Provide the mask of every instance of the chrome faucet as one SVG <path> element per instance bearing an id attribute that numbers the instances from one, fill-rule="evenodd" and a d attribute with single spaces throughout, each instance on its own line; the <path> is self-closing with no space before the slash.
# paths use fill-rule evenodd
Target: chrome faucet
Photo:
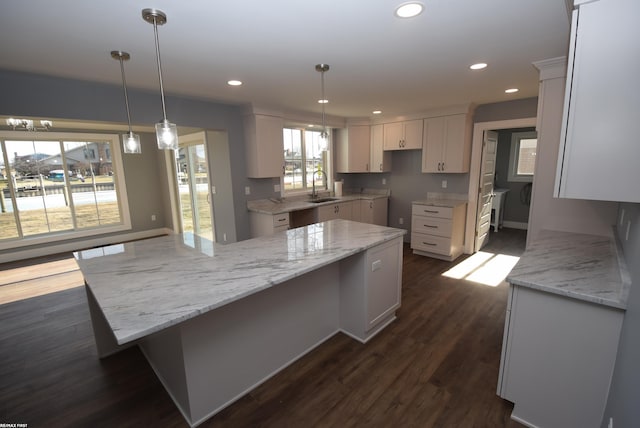
<path id="1" fill-rule="evenodd" d="M 318 196 L 315 185 L 315 177 L 316 173 L 322 173 L 324 176 L 325 190 L 328 190 L 328 179 L 327 175 L 323 170 L 319 169 L 315 171 L 314 171 L 312 175 L 312 188 L 311 199 L 315 199 Z"/>

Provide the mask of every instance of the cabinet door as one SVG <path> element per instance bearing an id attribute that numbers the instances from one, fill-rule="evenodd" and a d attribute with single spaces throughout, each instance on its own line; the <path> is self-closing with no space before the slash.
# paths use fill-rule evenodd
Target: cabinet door
<path id="1" fill-rule="evenodd" d="M 467 134 L 467 116 L 462 114 L 449 116 L 445 117 L 445 128 L 446 136 L 444 142 L 442 153 L 442 171 L 449 173 L 460 173 L 469 171 L 470 149 L 471 140 L 470 139 L 470 132 Z"/>
<path id="2" fill-rule="evenodd" d="M 411 121 L 403 122 L 403 139 L 404 143 L 402 149 L 408 150 L 415 149 L 422 149 L 423 131 L 423 120 L 413 120 Z"/>
<path id="3" fill-rule="evenodd" d="M 323 205 L 316 208 L 317 222 L 322 222 L 338 218 L 338 213 L 336 209 L 336 204 L 331 204 L 329 205 Z"/>
<path id="4" fill-rule="evenodd" d="M 388 198 L 377 198 L 372 201 L 372 206 L 373 210 L 371 223 L 382 226 L 388 226 Z"/>
<path id="5" fill-rule="evenodd" d="M 336 218 L 347 220 L 352 220 L 352 206 L 354 201 L 348 201 L 350 202 L 345 202 L 338 204 L 337 203 L 335 207 L 336 211 Z"/>
<path id="6" fill-rule="evenodd" d="M 370 128 L 371 137 L 370 148 L 370 168 L 369 172 L 375 173 L 376 172 L 387 172 L 391 171 L 391 153 L 384 151 L 384 138 L 383 125 L 372 125 Z"/>
<path id="7" fill-rule="evenodd" d="M 385 123 L 383 126 L 384 150 L 401 150 L 403 141 L 403 122 L 395 122 L 393 123 Z"/>
<path id="8" fill-rule="evenodd" d="M 362 199 L 359 201 L 360 207 L 360 214 L 361 216 L 360 221 L 366 223 L 373 223 L 373 200 Z"/>
<path id="9" fill-rule="evenodd" d="M 247 167 L 247 176 L 253 178 L 264 178 L 279 177 L 283 175 L 284 160 L 283 137 L 283 118 L 263 115 L 250 115 L 244 117 L 245 143 Z"/>
<path id="10" fill-rule="evenodd" d="M 365 268 L 369 270 L 367 275 L 368 279 L 367 284 L 367 324 L 369 328 L 374 327 L 379 321 L 383 320 L 400 306 L 401 284 L 401 252 L 402 248 L 399 239 L 391 245 L 381 245 L 370 250 L 367 253 Z"/>
<path id="11" fill-rule="evenodd" d="M 357 125 L 342 129 L 338 133 L 338 138 L 336 144 L 336 171 L 340 173 L 348 173 L 369 172 L 370 168 L 370 147 L 371 141 L 369 125 Z"/>
<path id="12" fill-rule="evenodd" d="M 614 1 L 600 1 L 582 4 L 574 11 L 566 89 L 563 126 L 558 161 L 555 196 L 568 198 L 634 202 L 640 202 L 640 169 L 637 164 L 640 157 L 637 124 L 640 113 L 640 92 L 635 84 L 640 63 L 638 44 L 640 29 L 636 21 L 640 13 L 640 3 L 636 0 L 618 0 Z"/>
<path id="13" fill-rule="evenodd" d="M 433 173 L 441 172 L 442 158 L 442 153 L 445 137 L 445 122 L 444 117 L 428 118 L 424 120 L 424 142 L 422 156 L 422 172 Z"/>

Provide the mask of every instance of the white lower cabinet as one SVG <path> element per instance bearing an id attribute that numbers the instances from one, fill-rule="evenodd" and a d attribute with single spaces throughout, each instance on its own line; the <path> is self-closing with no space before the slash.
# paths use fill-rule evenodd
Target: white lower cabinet
<path id="1" fill-rule="evenodd" d="M 346 201 L 348 202 L 343 202 L 326 205 L 319 206 L 317 209 L 316 218 L 317 222 L 322 222 L 330 220 L 337 219 L 352 220 L 352 207 L 353 201 Z"/>
<path id="2" fill-rule="evenodd" d="M 466 203 L 462 203 L 454 207 L 441 207 L 414 202 L 412 206 L 411 247 L 416 254 L 452 261 L 461 255 L 463 251 Z"/>
<path id="3" fill-rule="evenodd" d="M 272 214 L 267 214 L 252 212 L 250 210 L 249 214 L 251 237 L 255 237 L 273 234 L 273 233 L 286 230 L 289 228 L 290 219 L 289 218 L 289 213 Z"/>
<path id="4" fill-rule="evenodd" d="M 361 341 L 365 342 L 395 319 L 395 310 L 400 307 L 401 296 L 402 238 L 397 238 L 389 242 L 379 245 L 342 261 L 340 273 L 341 277 L 340 304 L 340 324 L 343 332 Z"/>
<path id="5" fill-rule="evenodd" d="M 387 226 L 388 216 L 388 198 L 377 198 L 372 200 L 363 199 L 359 201 L 360 217 L 357 221 L 361 221 L 361 222 L 383 226 Z"/>
<path id="6" fill-rule="evenodd" d="M 514 403 L 512 418 L 528 426 L 551 428 L 580 427 L 600 427 L 606 404 L 610 382 L 612 377 L 624 313 L 623 310 L 511 284 L 505 323 L 502 354 L 497 392 L 499 396 Z"/>

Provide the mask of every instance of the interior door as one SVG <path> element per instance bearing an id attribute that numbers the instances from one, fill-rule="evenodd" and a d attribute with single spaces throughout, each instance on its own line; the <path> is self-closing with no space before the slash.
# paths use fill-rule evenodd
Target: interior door
<path id="1" fill-rule="evenodd" d="M 492 201 L 494 196 L 493 191 L 496 162 L 496 158 L 498 138 L 498 133 L 495 131 L 484 131 L 483 145 L 479 187 L 478 196 L 478 208 L 476 220 L 476 228 L 475 251 L 479 251 L 489 240 L 489 233 L 491 222 Z"/>
<path id="2" fill-rule="evenodd" d="M 215 241 L 214 224 L 209 167 L 209 163 L 206 136 L 204 132 L 179 137 L 179 148 L 176 153 L 176 179 L 178 189 L 182 228 L 182 232 L 190 232 L 212 241 Z"/>

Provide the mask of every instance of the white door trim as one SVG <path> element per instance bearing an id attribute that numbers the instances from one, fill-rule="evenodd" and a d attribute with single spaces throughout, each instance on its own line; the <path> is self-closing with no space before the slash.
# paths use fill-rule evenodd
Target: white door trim
<path id="1" fill-rule="evenodd" d="M 469 254 L 474 253 L 477 204 L 477 190 L 479 185 L 482 153 L 482 144 L 484 131 L 517 128 L 536 127 L 536 117 L 526 118 L 474 123 L 472 139 L 472 150 L 469 177 L 469 184 L 467 210 L 465 234 L 465 240 L 464 253 Z"/>

